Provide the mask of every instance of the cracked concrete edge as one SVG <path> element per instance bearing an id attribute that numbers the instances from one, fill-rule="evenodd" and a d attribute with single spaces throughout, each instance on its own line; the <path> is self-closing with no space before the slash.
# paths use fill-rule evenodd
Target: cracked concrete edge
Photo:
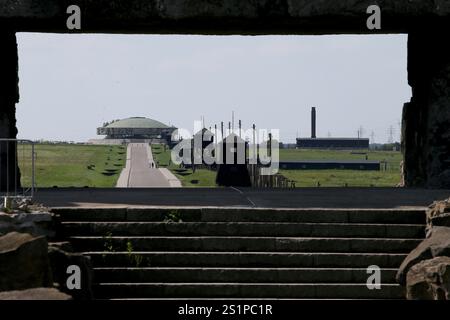
<path id="1" fill-rule="evenodd" d="M 175 188 L 181 188 L 182 186 L 181 182 L 171 171 L 166 168 L 159 168 L 160 171 L 168 181 L 170 185 L 170 187 Z"/>
<path id="2" fill-rule="evenodd" d="M 127 188 L 128 186 L 128 181 L 131 170 L 131 147 L 128 143 L 127 148 L 126 164 L 125 166 L 122 170 L 118 179 L 116 183 L 116 188 Z"/>

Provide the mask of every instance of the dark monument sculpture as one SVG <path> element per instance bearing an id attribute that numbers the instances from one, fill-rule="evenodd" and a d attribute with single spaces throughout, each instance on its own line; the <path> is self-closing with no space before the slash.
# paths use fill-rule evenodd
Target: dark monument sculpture
<path id="1" fill-rule="evenodd" d="M 231 134 L 221 141 L 219 146 L 220 150 L 221 163 L 218 168 L 216 179 L 216 183 L 218 186 L 235 187 L 251 187 L 251 181 L 249 172 L 247 167 L 246 152 L 248 143 L 235 134 Z"/>

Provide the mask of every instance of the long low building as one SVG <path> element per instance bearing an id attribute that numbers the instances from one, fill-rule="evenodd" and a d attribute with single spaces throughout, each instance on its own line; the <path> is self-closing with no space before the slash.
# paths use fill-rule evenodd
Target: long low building
<path id="1" fill-rule="evenodd" d="M 369 149 L 369 139 L 365 138 L 297 138 L 297 148 L 302 149 L 339 149 L 343 150 L 364 149 Z"/>
<path id="2" fill-rule="evenodd" d="M 380 161 L 362 160 L 336 160 L 338 161 L 330 160 L 306 160 L 302 161 L 280 161 L 279 166 L 280 169 L 287 170 L 330 170 L 334 169 L 343 170 L 347 170 L 380 171 L 381 168 Z"/>

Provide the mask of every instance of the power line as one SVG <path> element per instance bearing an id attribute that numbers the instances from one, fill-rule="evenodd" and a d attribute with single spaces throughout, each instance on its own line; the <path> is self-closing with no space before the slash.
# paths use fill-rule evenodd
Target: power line
<path id="1" fill-rule="evenodd" d="M 358 138 L 363 138 L 365 131 L 366 130 L 362 127 L 364 126 L 360 126 L 357 131 Z"/>
<path id="2" fill-rule="evenodd" d="M 394 137 L 395 131 L 394 126 L 391 125 L 388 130 L 388 143 L 392 144 L 393 142 L 394 144 Z"/>

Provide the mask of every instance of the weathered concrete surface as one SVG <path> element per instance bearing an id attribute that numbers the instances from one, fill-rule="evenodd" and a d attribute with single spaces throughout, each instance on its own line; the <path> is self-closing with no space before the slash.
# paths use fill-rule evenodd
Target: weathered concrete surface
<path id="1" fill-rule="evenodd" d="M 23 289 L 41 287 L 52 287 L 52 278 L 47 249 L 47 241 L 45 237 L 34 237 L 25 233 L 12 232 L 4 236 L 0 237 L 0 291 L 22 290 Z"/>
<path id="2" fill-rule="evenodd" d="M 230 0 L 223 1 L 213 0 L 63 0 L 4 0 L 0 10 L 0 24 L 12 26 L 19 31 L 30 31 L 35 30 L 55 32 L 66 32 L 65 25 L 67 17 L 66 10 L 69 5 L 76 4 L 81 7 L 83 19 L 82 24 L 83 32 L 122 32 L 228 34 L 233 33 L 246 34 L 301 33 L 308 34 L 331 33 L 373 33 L 366 28 L 367 9 L 370 5 L 379 4 L 383 11 L 383 24 L 384 32 L 406 32 L 414 24 L 441 24 L 450 18 L 450 4 L 444 0 L 429 1 L 415 0 L 348 0 L 344 1 L 328 0 Z"/>
<path id="3" fill-rule="evenodd" d="M 256 189 L 242 188 L 238 190 L 234 188 L 163 188 L 93 189 L 81 188 L 59 189 L 40 189 L 36 196 L 36 200 L 50 207 L 109 207 L 170 206 L 193 207 L 248 207 L 271 208 L 384 208 L 406 208 L 417 207 L 423 210 L 423 218 L 425 222 L 425 211 L 428 205 L 436 199 L 448 198 L 450 190 L 436 190 L 393 188 L 309 188 L 287 189 Z"/>
<path id="4" fill-rule="evenodd" d="M 428 208 L 427 213 L 427 233 L 431 232 L 433 228 L 437 226 L 450 227 L 450 198 L 442 201 L 436 201 Z"/>
<path id="5" fill-rule="evenodd" d="M 71 296 L 61 292 L 54 288 L 34 288 L 32 289 L 0 292 L 0 300 L 72 300 Z"/>
<path id="6" fill-rule="evenodd" d="M 403 148 L 405 155 L 404 172 L 406 186 L 424 186 L 436 188 L 443 188 L 450 187 L 450 48 L 446 42 L 447 34 L 442 32 L 431 31 L 427 33 L 410 33 L 408 44 L 408 75 L 413 94 L 411 102 L 405 105 L 403 115 Z"/>
<path id="7" fill-rule="evenodd" d="M 152 187 L 156 188 L 161 187 L 181 187 L 181 184 L 174 185 L 169 181 L 168 176 L 162 173 L 160 169 L 156 168 L 151 149 L 148 143 L 129 143 L 127 149 L 127 156 L 126 167 L 123 169 L 117 182 L 117 188 L 148 188 Z M 174 179 L 179 180 L 173 176 Z"/>
<path id="8" fill-rule="evenodd" d="M 423 261 L 413 266 L 407 274 L 407 299 L 414 300 L 450 300 L 450 257 L 438 257 L 433 259 Z"/>
<path id="9" fill-rule="evenodd" d="M 0 110 L 0 138 L 16 138 L 17 132 L 16 126 L 15 105 L 19 101 L 18 80 L 18 63 L 17 46 L 15 34 L 11 32 L 0 31 Z M 15 173 L 16 148 L 14 143 L 0 142 L 0 191 L 4 191 L 9 190 L 13 191 L 16 186 L 20 188 L 20 172 Z M 5 178 L 9 173 L 9 179 Z"/>
<path id="10" fill-rule="evenodd" d="M 0 212 L 0 236 L 13 232 L 27 233 L 36 236 L 43 236 L 51 238 L 55 236 L 55 224 L 54 217 L 53 213 L 45 212 L 25 213 L 25 212 L 20 213 L 8 214 Z"/>
<path id="11" fill-rule="evenodd" d="M 168 182 L 171 188 L 181 188 L 182 186 L 181 182 L 169 169 L 165 168 L 159 168 L 159 170 L 164 176 Z"/>
<path id="12" fill-rule="evenodd" d="M 450 228 L 444 227 L 434 227 L 431 232 L 430 237 L 426 239 L 416 248 L 409 254 L 400 267 L 396 277 L 398 282 L 403 285 L 406 285 L 406 280 L 407 274 L 411 267 L 424 260 L 432 259 L 441 256 L 450 256 Z"/>
<path id="13" fill-rule="evenodd" d="M 72 296 L 76 300 L 93 300 L 93 295 L 92 291 L 93 271 L 91 261 L 89 256 L 85 256 L 81 254 L 72 252 L 71 248 L 67 248 L 71 245 L 64 243 L 59 244 L 55 243 L 56 244 L 50 244 L 48 248 L 48 254 L 54 283 L 57 284 L 58 289 L 65 293 Z M 67 268 L 72 265 L 75 265 L 79 267 L 81 272 L 81 288 L 76 290 L 72 290 L 67 287 Z"/>

